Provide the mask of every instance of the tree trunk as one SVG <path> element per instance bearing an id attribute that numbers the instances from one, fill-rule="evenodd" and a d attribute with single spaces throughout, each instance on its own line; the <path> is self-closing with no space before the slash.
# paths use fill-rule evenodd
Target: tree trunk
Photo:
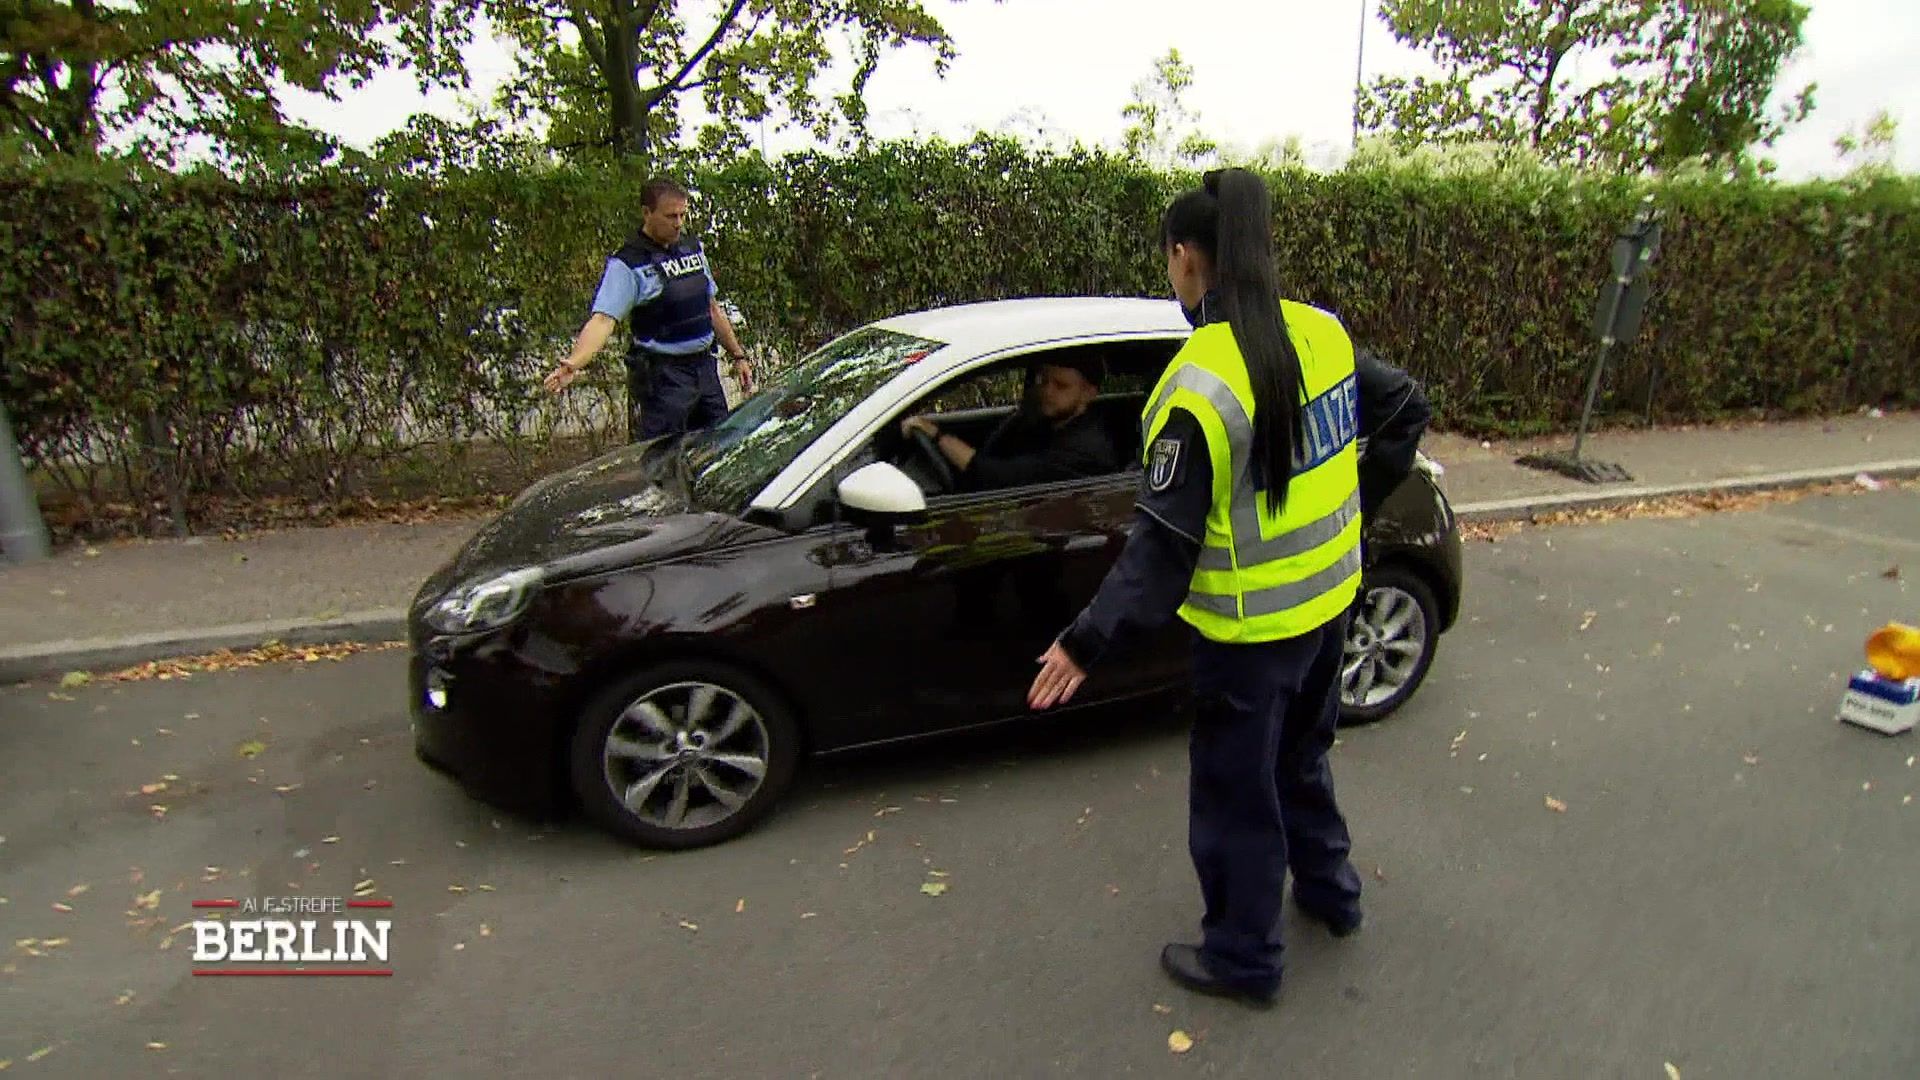
<path id="1" fill-rule="evenodd" d="M 98 116 L 98 98 L 101 90 L 97 62 L 68 63 L 68 84 L 59 94 L 57 125 L 64 129 L 60 134 L 63 152 L 82 157 L 96 157 L 99 151 L 100 131 Z M 76 0 L 74 9 L 77 14 L 91 22 L 98 22 L 95 0 Z"/>
<path id="2" fill-rule="evenodd" d="M 1556 50 L 1548 61 L 1548 71 L 1540 79 L 1540 94 L 1534 98 L 1534 150 L 1540 150 L 1540 136 L 1545 135 L 1548 130 L 1548 110 L 1553 107 L 1553 75 L 1559 72 L 1559 61 L 1567 59 L 1567 54 L 1561 50 Z"/>
<path id="3" fill-rule="evenodd" d="M 604 72 L 610 95 L 613 148 L 624 156 L 644 158 L 648 150 L 646 123 L 651 104 L 641 96 L 636 83 L 637 56 L 634 30 L 627 25 L 624 14 L 616 14 L 604 23 L 604 53 L 606 60 Z"/>

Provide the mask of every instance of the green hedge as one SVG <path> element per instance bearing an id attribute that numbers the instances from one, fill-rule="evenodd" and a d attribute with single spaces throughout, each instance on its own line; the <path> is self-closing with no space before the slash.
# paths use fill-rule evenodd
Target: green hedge
<path id="1" fill-rule="evenodd" d="M 353 493 L 369 471 L 423 441 L 456 446 L 480 436 L 516 456 L 537 454 L 569 420 L 616 438 L 617 363 L 600 364 L 593 388 L 554 401 L 537 384 L 579 327 L 606 253 L 637 225 L 639 176 L 581 170 L 408 179 L 344 174 L 275 187 L 79 166 L 0 173 L 0 389 L 31 464 L 90 504 L 147 503 L 170 492 L 184 511 L 205 496 L 292 488 L 320 501 Z M 1673 179 L 1648 188 L 1536 169 L 1466 172 L 1407 165 L 1273 175 L 1282 278 L 1290 295 L 1333 308 L 1355 333 L 1426 381 L 1443 425 L 1465 431 L 1551 429 L 1572 419 L 1593 347 L 1586 327 L 1613 235 L 1649 189 L 1665 211 L 1665 236 L 1645 337 L 1621 356 L 1608 382 L 1607 409 L 1639 412 L 1651 391 L 1655 419 L 1684 422 L 1752 410 L 1794 414 L 1920 403 L 1913 362 L 1920 325 L 1920 188 L 1910 181 L 1799 187 Z M 748 316 L 747 343 L 790 357 L 872 317 L 938 304 L 1033 294 L 1167 295 L 1154 229 L 1168 195 L 1189 181 L 1098 154 L 1042 155 L 984 138 L 968 145 L 890 144 L 857 156 L 746 160 L 696 174 L 695 229 L 707 239 L 722 288 Z"/>

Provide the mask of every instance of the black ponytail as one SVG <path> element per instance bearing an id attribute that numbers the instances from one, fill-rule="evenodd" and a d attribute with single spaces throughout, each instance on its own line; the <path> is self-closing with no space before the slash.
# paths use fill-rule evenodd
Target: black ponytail
<path id="1" fill-rule="evenodd" d="M 1206 254 L 1214 269 L 1213 286 L 1248 370 L 1255 404 L 1252 459 L 1254 487 L 1266 491 L 1275 511 L 1284 506 L 1293 467 L 1294 448 L 1304 440 L 1301 402 L 1302 368 L 1279 306 L 1279 287 L 1271 228 L 1271 198 L 1265 183 L 1256 175 L 1240 168 L 1206 173 L 1204 189 L 1187 193 L 1170 205 L 1163 226 L 1163 246 L 1179 243 L 1196 246 Z"/>

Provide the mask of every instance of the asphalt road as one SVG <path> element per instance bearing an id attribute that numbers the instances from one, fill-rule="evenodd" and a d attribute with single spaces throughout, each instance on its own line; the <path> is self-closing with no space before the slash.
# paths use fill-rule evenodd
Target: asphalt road
<path id="1" fill-rule="evenodd" d="M 1264 1013 L 1185 994 L 1157 971 L 1160 944 L 1195 935 L 1199 901 L 1184 847 L 1184 721 L 1139 710 L 812 766 L 783 811 L 750 836 L 713 850 L 666 856 L 626 848 L 577 822 L 552 828 L 491 812 L 410 757 L 400 653 L 146 683 L 0 690 L 1 1059 L 19 1076 L 534 1074 L 548 1076 L 1614 1076 L 1755 1077 L 1920 1075 L 1920 768 L 1920 741 L 1842 727 L 1832 715 L 1867 632 L 1890 618 L 1916 618 L 1913 578 L 1920 577 L 1920 494 L 1901 492 L 1807 501 L 1756 513 L 1532 531 L 1469 549 L 1470 600 L 1425 689 L 1398 718 L 1345 735 L 1334 766 L 1366 884 L 1367 928 L 1341 943 L 1287 911 L 1288 977 L 1279 1008 Z M 190 978 L 190 933 L 162 946 L 199 896 L 351 893 L 365 881 L 394 903 L 392 979 Z M 1179 1058 L 1166 1045 L 1175 1028 L 1197 1041 Z"/>

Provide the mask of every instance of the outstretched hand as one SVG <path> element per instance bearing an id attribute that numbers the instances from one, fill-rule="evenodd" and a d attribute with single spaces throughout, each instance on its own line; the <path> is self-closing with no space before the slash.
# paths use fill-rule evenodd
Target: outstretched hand
<path id="1" fill-rule="evenodd" d="M 1031 709 L 1043 710 L 1068 703 L 1086 679 L 1086 673 L 1067 653 L 1057 641 L 1038 660 L 1042 666 L 1029 692 L 1028 702 Z"/>

